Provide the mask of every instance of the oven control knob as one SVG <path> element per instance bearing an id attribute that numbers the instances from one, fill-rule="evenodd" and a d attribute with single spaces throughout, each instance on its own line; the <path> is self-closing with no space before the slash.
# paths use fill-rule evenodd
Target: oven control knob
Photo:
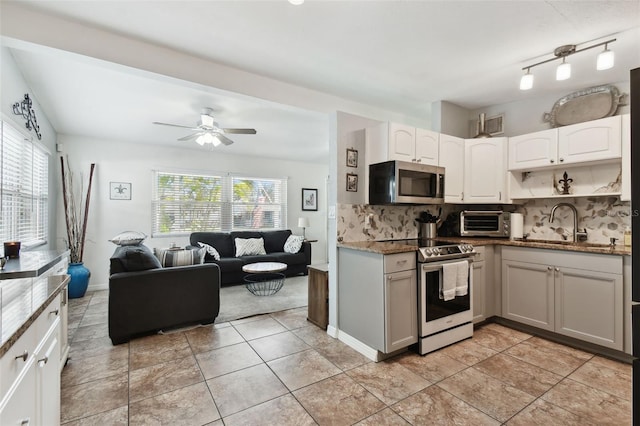
<path id="1" fill-rule="evenodd" d="M 433 254 L 432 253 L 430 248 L 425 248 L 424 250 L 423 248 L 423 253 L 425 257 L 429 257 Z"/>
<path id="2" fill-rule="evenodd" d="M 439 248 L 433 248 L 432 251 L 434 256 L 437 256 L 441 254 L 441 252 Z"/>

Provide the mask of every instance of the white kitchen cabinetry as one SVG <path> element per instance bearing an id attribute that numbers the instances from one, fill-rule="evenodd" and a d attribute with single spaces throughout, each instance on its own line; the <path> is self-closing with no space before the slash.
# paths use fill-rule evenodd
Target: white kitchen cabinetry
<path id="1" fill-rule="evenodd" d="M 631 136 L 630 115 L 626 114 L 622 116 L 622 134 L 621 138 L 622 154 L 622 184 L 620 197 L 621 201 L 631 201 Z"/>
<path id="2" fill-rule="evenodd" d="M 502 315 L 506 318 L 617 350 L 623 350 L 623 293 L 622 260 L 620 256 L 509 247 L 503 247 L 502 252 Z"/>
<path id="3" fill-rule="evenodd" d="M 606 118 L 518 136 L 509 138 L 509 155 L 508 170 L 530 170 L 544 167 L 597 162 L 598 161 L 616 159 L 621 157 L 621 115 Z"/>
<path id="4" fill-rule="evenodd" d="M 381 123 L 380 125 L 366 129 L 366 154 L 367 164 L 371 164 L 393 160 L 411 162 L 416 162 L 429 165 L 438 165 L 439 133 L 428 130 L 417 128 L 396 123 Z"/>
<path id="5" fill-rule="evenodd" d="M 508 170 L 516 170 L 529 169 L 543 167 L 555 164 L 557 160 L 558 144 L 558 129 L 551 129 L 523 135 L 508 138 Z"/>
<path id="6" fill-rule="evenodd" d="M 338 326 L 341 331 L 372 349 L 385 353 L 390 353 L 407 347 L 418 341 L 416 253 L 412 252 L 385 255 L 340 247 L 338 255 L 339 270 L 338 297 Z"/>
<path id="7" fill-rule="evenodd" d="M 494 284 L 494 268 L 493 264 L 494 260 L 494 250 L 493 246 L 476 246 L 475 249 L 477 253 L 474 257 L 472 265 L 473 269 L 473 289 L 472 293 L 473 299 L 473 322 L 478 323 L 496 315 L 494 301 L 496 296 Z"/>
<path id="8" fill-rule="evenodd" d="M 465 143 L 464 139 L 452 136 L 441 134 L 439 144 L 439 167 L 445 167 L 445 203 L 463 203 L 464 187 Z"/>
<path id="9" fill-rule="evenodd" d="M 480 138 L 465 140 L 464 171 L 464 185 L 463 202 L 480 204 L 495 203 L 509 203 L 506 188 L 506 172 L 507 138 Z M 445 186 L 447 177 L 445 173 Z"/>

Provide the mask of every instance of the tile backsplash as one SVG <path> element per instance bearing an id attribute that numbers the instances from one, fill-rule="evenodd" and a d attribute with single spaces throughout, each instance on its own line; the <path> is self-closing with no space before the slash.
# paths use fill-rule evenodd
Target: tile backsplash
<path id="1" fill-rule="evenodd" d="M 555 220 L 550 224 L 549 218 L 552 207 L 557 203 L 566 202 L 574 205 L 578 213 L 578 227 L 587 229 L 589 243 L 609 244 L 611 238 L 618 238 L 617 244 L 622 244 L 625 229 L 631 225 L 631 207 L 629 202 L 621 202 L 618 197 L 601 196 L 603 197 L 587 197 L 540 199 L 529 200 L 526 204 L 515 206 L 504 206 L 506 210 L 515 210 L 524 214 L 524 234 L 532 239 L 563 240 L 572 241 L 573 215 L 569 208 L 559 207 L 556 211 Z M 439 206 L 382 206 L 351 204 L 339 204 L 337 210 L 337 233 L 338 241 L 355 241 L 417 238 L 417 228 L 415 220 L 424 210 L 434 215 L 438 214 Z M 458 205 L 444 204 L 442 208 L 442 217 L 445 218 L 451 212 L 478 207 L 470 205 Z M 370 227 L 365 227 L 365 218 L 369 216 Z M 498 209 L 500 205 L 492 207 Z"/>

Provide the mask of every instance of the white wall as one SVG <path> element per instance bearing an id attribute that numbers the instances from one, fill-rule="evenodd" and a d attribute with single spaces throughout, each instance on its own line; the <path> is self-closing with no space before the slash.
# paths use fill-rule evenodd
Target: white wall
<path id="1" fill-rule="evenodd" d="M 52 154 L 49 161 L 49 200 L 55 200 L 60 186 L 59 178 L 56 172 L 56 160 L 55 149 L 57 136 L 55 131 L 19 70 L 9 50 L 5 47 L 0 47 L 0 78 L 1 86 L 0 95 L 2 119 L 10 122 L 24 134 L 41 144 Z M 25 127 L 25 120 L 19 115 L 14 115 L 12 105 L 17 102 L 22 102 L 25 94 L 29 94 L 39 127 L 42 139 L 38 140 L 34 131 L 28 131 Z M 56 216 L 55 201 L 50 203 L 49 216 L 50 226 L 49 231 L 48 244 L 36 249 L 48 249 L 56 247 Z"/>
<path id="2" fill-rule="evenodd" d="M 253 157 L 241 157 L 225 155 L 223 147 L 212 151 L 206 149 L 157 147 L 148 145 L 99 140 L 76 136 L 60 135 L 58 141 L 64 145 L 64 155 L 68 156 L 70 166 L 77 177 L 84 176 L 85 182 L 92 162 L 96 163 L 88 221 L 84 263 L 91 270 L 90 289 L 106 288 L 108 281 L 109 259 L 116 247 L 107 240 L 121 232 L 127 230 L 141 231 L 150 236 L 144 243 L 150 247 L 168 247 L 169 242 L 175 242 L 180 246 L 188 245 L 188 236 L 151 238 L 151 210 L 152 170 L 176 170 L 238 172 L 253 176 L 276 177 L 288 177 L 288 228 L 298 235 L 303 231 L 297 227 L 297 218 L 303 215 L 309 218 L 310 226 L 306 231 L 307 238 L 319 240 L 312 244 L 312 263 L 326 263 L 326 232 L 325 225 L 326 209 L 325 182 L 329 171 L 326 165 L 269 160 Z M 132 183 L 132 200 L 109 200 L 109 185 L 111 181 Z M 318 212 L 301 211 L 301 190 L 303 188 L 319 188 Z M 58 196 L 58 236 L 64 235 L 64 228 L 61 196 Z M 64 246 L 61 237 L 57 244 Z"/>

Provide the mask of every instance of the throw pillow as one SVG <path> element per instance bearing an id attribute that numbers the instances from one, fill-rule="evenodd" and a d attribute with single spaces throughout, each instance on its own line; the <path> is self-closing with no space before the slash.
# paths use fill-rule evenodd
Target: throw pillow
<path id="1" fill-rule="evenodd" d="M 204 248 L 196 249 L 181 249 L 177 250 L 173 249 L 157 249 L 156 247 L 155 252 L 156 256 L 160 261 L 163 267 L 188 266 L 188 265 L 201 264 L 204 262 L 204 256 L 206 252 Z"/>
<path id="2" fill-rule="evenodd" d="M 117 247 L 110 260 L 110 273 L 142 271 L 145 270 L 160 268 L 161 264 L 158 259 L 154 256 L 150 249 L 142 244 L 135 246 L 121 246 Z"/>
<path id="3" fill-rule="evenodd" d="M 111 239 L 109 241 L 117 245 L 122 246 L 137 245 L 146 239 L 147 235 L 141 232 L 135 231 L 124 231 L 117 235 Z"/>
<path id="4" fill-rule="evenodd" d="M 236 252 L 236 257 L 248 255 L 265 255 L 266 253 L 264 246 L 264 238 L 248 238 L 250 239 L 235 238 Z"/>
<path id="5" fill-rule="evenodd" d="M 220 259 L 220 255 L 218 251 L 212 246 L 208 244 L 200 242 L 196 243 L 202 248 L 204 248 L 207 254 L 214 258 L 217 261 L 221 260 Z"/>
<path id="6" fill-rule="evenodd" d="M 284 251 L 288 253 L 298 253 L 300 250 L 302 246 L 302 242 L 304 241 L 304 237 L 295 235 L 290 235 L 287 239 L 284 245 Z"/>

